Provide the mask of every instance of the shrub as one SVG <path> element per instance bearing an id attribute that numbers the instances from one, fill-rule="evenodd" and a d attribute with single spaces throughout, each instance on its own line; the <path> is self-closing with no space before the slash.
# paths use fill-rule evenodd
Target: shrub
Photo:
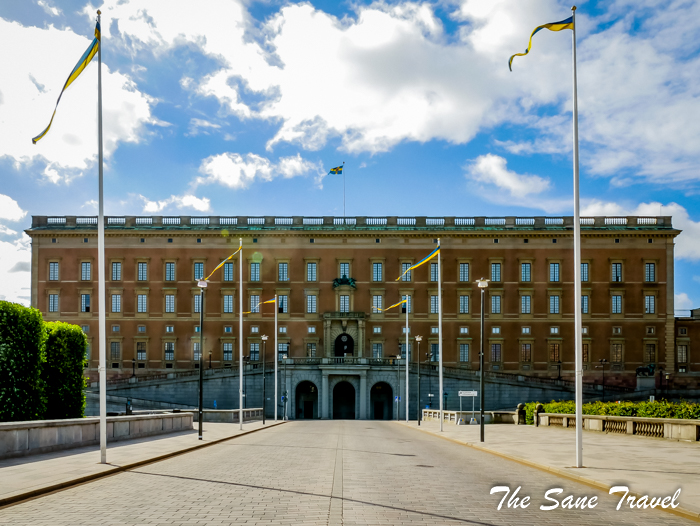
<path id="1" fill-rule="evenodd" d="M 44 358 L 43 349 L 44 341 L 43 320 L 40 312 L 36 309 L 0 300 L 0 421 L 14 421 L 35 420 L 44 418 L 45 408 L 41 371 Z"/>
<path id="2" fill-rule="evenodd" d="M 86 378 L 82 375 L 85 364 L 87 344 L 87 338 L 79 326 L 61 322 L 49 322 L 45 324 L 46 340 L 46 362 L 43 367 L 42 376 L 44 383 L 44 393 L 46 400 L 46 419 L 80 418 L 84 417 Z"/>
<path id="3" fill-rule="evenodd" d="M 628 416 L 659 418 L 700 419 L 700 404 L 683 401 L 677 402 L 670 402 L 666 400 L 658 400 L 653 402 L 649 401 L 634 402 L 630 401 L 612 402 L 592 402 L 583 404 L 582 409 L 583 414 L 591 415 Z M 575 401 L 554 401 L 542 405 L 545 413 L 575 414 Z M 531 402 L 525 405 L 526 413 L 526 422 L 529 426 L 534 424 L 534 409 L 539 402 Z"/>

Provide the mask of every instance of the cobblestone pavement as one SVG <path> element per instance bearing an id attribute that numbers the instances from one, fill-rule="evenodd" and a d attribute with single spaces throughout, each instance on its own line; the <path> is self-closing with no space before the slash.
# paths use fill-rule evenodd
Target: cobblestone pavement
<path id="1" fill-rule="evenodd" d="M 52 494 L 0 510 L 0 525 L 201 525 L 208 524 L 285 525 L 349 525 L 453 524 L 478 525 L 579 524 L 642 525 L 689 524 L 693 522 L 657 510 L 615 509 L 619 499 L 588 487 L 389 422 L 365 421 L 310 421 L 293 422 Z M 560 500 L 567 495 L 599 497 L 595 509 L 541 511 L 544 493 L 551 488 L 563 488 Z M 489 495 L 491 487 L 499 485 L 521 488 L 519 496 L 532 496 L 528 509 L 496 511 L 502 494 Z"/>

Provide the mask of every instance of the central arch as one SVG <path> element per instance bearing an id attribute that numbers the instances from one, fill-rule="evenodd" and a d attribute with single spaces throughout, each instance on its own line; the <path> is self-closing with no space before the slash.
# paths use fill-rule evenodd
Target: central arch
<path id="1" fill-rule="evenodd" d="M 295 404 L 296 408 L 295 415 L 295 419 L 311 419 L 318 418 L 318 388 L 311 382 L 306 380 L 299 383 L 296 388 L 295 397 Z"/>
<path id="2" fill-rule="evenodd" d="M 333 388 L 333 419 L 355 419 L 355 388 L 348 381 L 341 381 Z"/>
<path id="3" fill-rule="evenodd" d="M 379 382 L 372 387 L 370 393 L 370 419 L 379 420 L 393 420 L 393 409 L 394 405 L 393 400 L 393 391 L 391 386 L 385 382 Z"/>
<path id="4" fill-rule="evenodd" d="M 334 356 L 336 357 L 353 356 L 354 352 L 354 339 L 350 335 L 346 333 L 342 333 L 335 339 L 334 352 Z"/>

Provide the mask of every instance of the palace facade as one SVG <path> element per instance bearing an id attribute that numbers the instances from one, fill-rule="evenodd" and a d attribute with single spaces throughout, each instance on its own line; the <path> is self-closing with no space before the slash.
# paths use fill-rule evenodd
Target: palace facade
<path id="1" fill-rule="evenodd" d="M 438 360 L 438 258 L 397 279 L 407 268 L 431 252 L 440 238 L 441 254 L 444 365 L 474 370 L 479 368 L 481 293 L 475 282 L 482 277 L 491 280 L 485 292 L 485 365 L 487 369 L 529 375 L 574 376 L 574 308 L 583 312 L 583 354 L 585 374 L 593 374 L 603 358 L 611 381 L 633 386 L 636 369 L 652 363 L 678 375 L 696 370 L 689 340 L 677 345 L 674 321 L 674 238 L 679 234 L 668 217 L 582 217 L 582 305 L 574 305 L 573 221 L 571 217 L 436 217 L 181 217 L 106 217 L 107 373 L 113 376 L 165 372 L 196 368 L 202 350 L 207 368 L 237 365 L 239 337 L 243 339 L 245 358 L 253 364 L 262 360 L 264 334 L 268 362 L 276 351 L 291 358 L 368 359 L 365 363 L 405 355 L 405 316 L 400 307 L 384 312 L 386 307 L 408 297 L 410 353 L 417 335 L 422 336 L 421 361 Z M 88 374 L 98 376 L 97 218 L 34 216 L 28 234 L 32 239 L 32 303 L 47 320 L 60 320 L 82 326 L 91 343 Z M 204 300 L 204 348 L 200 350 L 200 290 L 196 284 L 237 248 L 241 237 L 243 248 L 243 285 L 239 285 L 238 255 L 211 276 Z M 278 296 L 278 349 L 274 349 L 274 305 L 257 303 Z M 242 291 L 244 315 L 243 332 L 239 332 L 239 295 Z M 686 362 L 678 364 L 679 348 Z"/>

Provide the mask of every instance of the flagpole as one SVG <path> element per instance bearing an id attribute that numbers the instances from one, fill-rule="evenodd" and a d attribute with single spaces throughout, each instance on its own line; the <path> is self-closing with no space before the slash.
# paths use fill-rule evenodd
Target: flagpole
<path id="1" fill-rule="evenodd" d="M 99 319 L 99 381 L 100 391 L 99 395 L 100 403 L 100 417 L 99 421 L 100 437 L 100 455 L 102 464 L 107 464 L 106 451 L 107 434 L 106 415 L 106 304 L 105 249 L 104 221 L 103 176 L 103 151 L 102 118 L 101 54 L 102 46 L 101 32 L 98 44 L 98 180 L 99 199 L 98 204 L 98 283 L 100 304 L 98 305 Z M 97 10 L 97 24 L 101 23 L 101 11 Z"/>
<path id="2" fill-rule="evenodd" d="M 576 468 L 583 468 L 582 451 L 582 380 L 583 373 L 582 366 L 582 325 L 581 302 L 581 243 L 579 197 L 579 164 L 578 131 L 577 86 L 576 51 L 576 31 L 575 16 L 576 6 L 572 6 L 573 30 L 572 38 L 573 62 L 573 161 L 574 183 L 574 252 L 575 302 L 574 308 L 575 318 L 575 394 L 576 416 Z"/>
<path id="3" fill-rule="evenodd" d="M 346 211 L 346 196 L 345 192 L 346 188 L 345 183 L 345 175 L 344 164 L 345 164 L 343 161 L 343 199 L 344 211 L 343 215 L 344 219 L 344 223 L 345 223 Z"/>
<path id="4" fill-rule="evenodd" d="M 443 432 L 443 410 L 444 412 L 443 403 L 443 353 L 442 330 L 442 303 L 441 280 L 441 251 L 438 251 L 438 313 L 439 317 L 438 321 L 439 347 L 439 389 L 440 425 L 440 431 Z M 438 238 L 438 247 L 440 247 L 440 238 Z"/>
<path id="5" fill-rule="evenodd" d="M 406 318 L 405 322 L 406 328 L 406 379 L 406 424 L 409 420 L 409 355 L 409 310 L 408 295 L 406 295 Z"/>
<path id="6" fill-rule="evenodd" d="M 239 429 L 243 430 L 243 349 L 243 290 L 242 279 L 243 259 L 242 238 L 239 238 L 239 288 Z"/>
<path id="7" fill-rule="evenodd" d="M 274 380 L 275 384 L 274 405 L 274 419 L 277 423 L 278 415 L 278 400 L 277 402 L 278 394 L 278 335 L 278 307 L 277 294 L 275 294 L 275 300 L 274 329 L 275 333 L 274 342 L 275 347 L 274 354 L 275 357 L 274 362 Z"/>

